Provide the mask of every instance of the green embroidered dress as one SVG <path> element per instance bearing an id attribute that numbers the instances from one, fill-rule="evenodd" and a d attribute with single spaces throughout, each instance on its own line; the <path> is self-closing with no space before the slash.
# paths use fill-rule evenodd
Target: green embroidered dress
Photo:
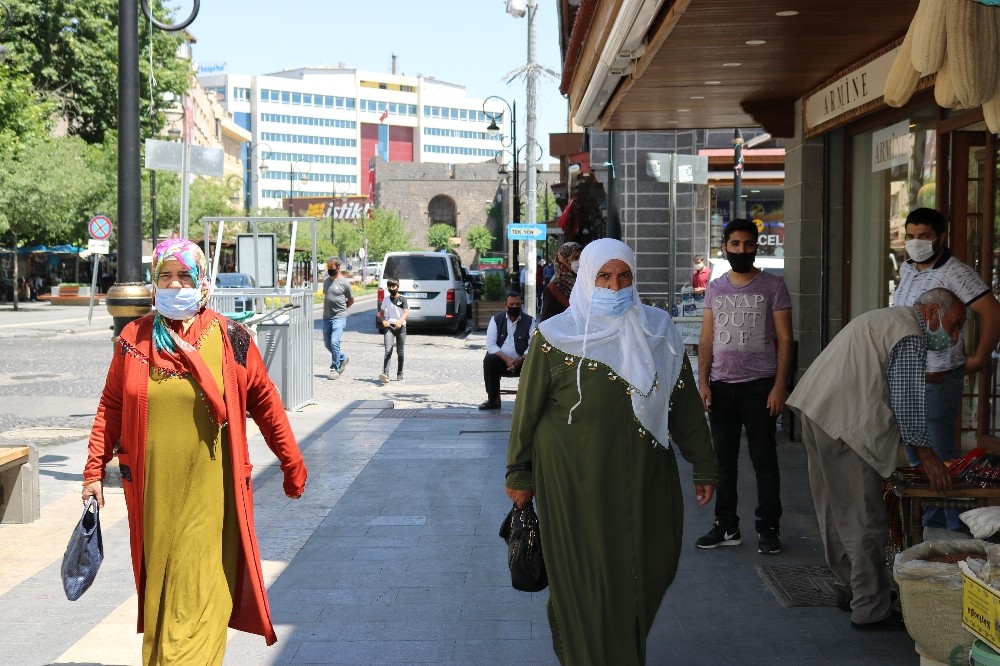
<path id="1" fill-rule="evenodd" d="M 585 359 L 579 373 L 583 402 L 573 412 L 572 425 L 566 424 L 569 411 L 578 400 L 577 369 L 579 358 L 562 352 L 535 334 L 521 374 L 510 437 L 508 464 L 532 462 L 532 470 L 512 472 L 506 482 L 510 488 L 535 490 L 543 552 L 550 584 L 548 612 L 555 652 L 562 664 L 644 664 L 646 637 L 662 598 L 675 575 L 681 544 L 683 514 L 682 493 L 673 446 L 694 466 L 694 484 L 716 484 L 717 466 L 697 385 L 686 356 L 670 398 L 669 426 L 672 443 L 657 442 L 635 417 L 631 397 L 632 387 L 604 364 Z"/>

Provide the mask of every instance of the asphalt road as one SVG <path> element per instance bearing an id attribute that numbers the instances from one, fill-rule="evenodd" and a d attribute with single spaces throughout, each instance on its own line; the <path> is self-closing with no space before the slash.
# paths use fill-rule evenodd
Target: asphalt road
<path id="1" fill-rule="evenodd" d="M 0 309 L 0 438 L 38 428 L 29 436 L 39 444 L 81 437 L 80 431 L 90 431 L 111 354 L 110 318 L 102 306 L 95 309 L 92 323 L 87 326 L 87 308 L 28 303 L 17 313 L 8 306 Z M 326 379 L 330 356 L 322 344 L 322 321 L 315 320 L 313 338 L 315 399 L 320 400 L 391 400 L 397 408 L 474 406 L 485 399 L 480 362 L 485 349 L 485 331 L 452 333 L 441 330 L 415 330 L 408 332 L 404 382 L 395 382 L 395 357 L 391 362 L 393 380 L 385 386 L 378 381 L 383 355 L 382 336 L 375 332 L 373 320 L 375 299 L 360 299 L 350 311 L 342 348 L 352 358 L 345 373 L 337 380 Z"/>

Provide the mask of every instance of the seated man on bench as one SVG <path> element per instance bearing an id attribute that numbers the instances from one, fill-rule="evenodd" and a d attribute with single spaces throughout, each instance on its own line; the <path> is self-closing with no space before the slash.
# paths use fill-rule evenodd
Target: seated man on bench
<path id="1" fill-rule="evenodd" d="M 487 353 L 483 362 L 484 379 L 488 400 L 479 405 L 479 410 L 496 410 L 501 408 L 500 391 L 500 376 L 519 376 L 525 355 L 536 324 L 532 317 L 522 313 L 522 298 L 516 291 L 509 291 L 506 296 L 506 309 L 491 318 L 487 331 L 486 339 Z"/>

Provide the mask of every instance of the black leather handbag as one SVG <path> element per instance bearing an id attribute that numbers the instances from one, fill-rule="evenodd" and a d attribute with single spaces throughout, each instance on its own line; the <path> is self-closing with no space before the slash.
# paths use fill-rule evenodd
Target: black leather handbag
<path id="1" fill-rule="evenodd" d="M 99 508 L 95 497 L 91 496 L 86 502 L 82 517 L 74 529 L 63 558 L 61 573 L 65 594 L 69 600 L 74 601 L 80 598 L 93 582 L 103 560 L 103 545 L 99 520 Z"/>
<path id="2" fill-rule="evenodd" d="M 499 536 L 507 542 L 508 552 L 508 564 L 510 569 L 512 586 L 519 591 L 536 592 L 546 589 L 548 582 L 543 556 L 537 516 L 532 503 L 528 502 L 520 509 L 515 503 L 500 527 Z"/>

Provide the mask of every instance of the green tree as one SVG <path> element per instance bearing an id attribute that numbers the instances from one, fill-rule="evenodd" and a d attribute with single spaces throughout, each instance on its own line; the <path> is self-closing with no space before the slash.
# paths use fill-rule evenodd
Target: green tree
<path id="1" fill-rule="evenodd" d="M 482 254 L 492 249 L 495 238 L 485 225 L 478 225 L 470 228 L 466 235 L 466 239 L 468 246 L 476 252 L 476 258 Z"/>
<path id="2" fill-rule="evenodd" d="M 334 234 L 333 246 L 335 250 L 334 254 L 340 256 L 356 254 L 363 245 L 363 237 L 362 232 L 358 225 L 351 222 L 340 220 L 330 220 L 333 224 Z"/>
<path id="3" fill-rule="evenodd" d="M 202 238 L 204 231 L 202 217 L 233 216 L 235 212 L 230 203 L 229 198 L 231 193 L 221 180 L 206 178 L 196 178 L 190 183 L 188 214 L 190 238 Z M 172 172 L 157 172 L 157 217 L 160 236 L 167 236 L 172 231 L 178 231 L 180 223 L 180 175 Z M 287 225 L 280 225 L 284 228 L 284 236 L 278 240 L 287 243 L 289 236 Z"/>
<path id="4" fill-rule="evenodd" d="M 19 150 L 23 142 L 47 136 L 50 131 L 56 104 L 34 90 L 31 79 L 28 75 L 15 73 L 4 67 L 0 67 L 0 154 L 9 155 Z"/>
<path id="5" fill-rule="evenodd" d="M 70 133 L 81 137 L 89 143 L 102 143 L 108 133 L 117 127 L 118 71 L 117 38 L 118 0 L 5 0 L 12 10 L 13 22 L 4 42 L 13 45 L 4 66 L 16 75 L 27 75 L 40 95 L 58 101 L 58 113 L 67 120 Z M 150 35 L 152 35 L 153 82 L 152 99 L 159 99 L 163 93 L 171 92 L 179 96 L 186 90 L 192 73 L 190 61 L 176 57 L 178 48 L 186 37 L 183 33 L 171 33 L 155 29 L 151 31 L 145 18 L 140 11 L 140 111 L 143 137 L 155 136 L 166 122 L 161 112 L 150 114 Z M 152 11 L 159 20 L 173 21 L 172 12 L 165 8 L 162 0 L 151 0 Z"/>
<path id="6" fill-rule="evenodd" d="M 74 236 L 81 241 L 79 234 L 88 219 L 98 212 L 92 207 L 106 187 L 101 169 L 102 149 L 98 146 L 89 146 L 77 137 L 43 138 L 27 141 L 17 153 L 0 153 L 0 235 L 9 238 L 15 250 L 23 243 L 59 244 Z M 18 276 L 15 262 L 15 282 Z"/>
<path id="7" fill-rule="evenodd" d="M 435 250 L 443 250 L 450 249 L 453 244 L 452 239 L 456 234 L 455 227 L 444 223 L 437 223 L 430 226 L 427 233 L 427 240 L 428 246 Z"/>
<path id="8" fill-rule="evenodd" d="M 361 222 L 362 233 L 366 235 L 368 240 L 368 261 L 376 262 L 382 260 L 387 252 L 405 250 L 410 248 L 412 241 L 402 221 L 396 213 L 379 209 L 374 209 L 373 219 Z"/>

